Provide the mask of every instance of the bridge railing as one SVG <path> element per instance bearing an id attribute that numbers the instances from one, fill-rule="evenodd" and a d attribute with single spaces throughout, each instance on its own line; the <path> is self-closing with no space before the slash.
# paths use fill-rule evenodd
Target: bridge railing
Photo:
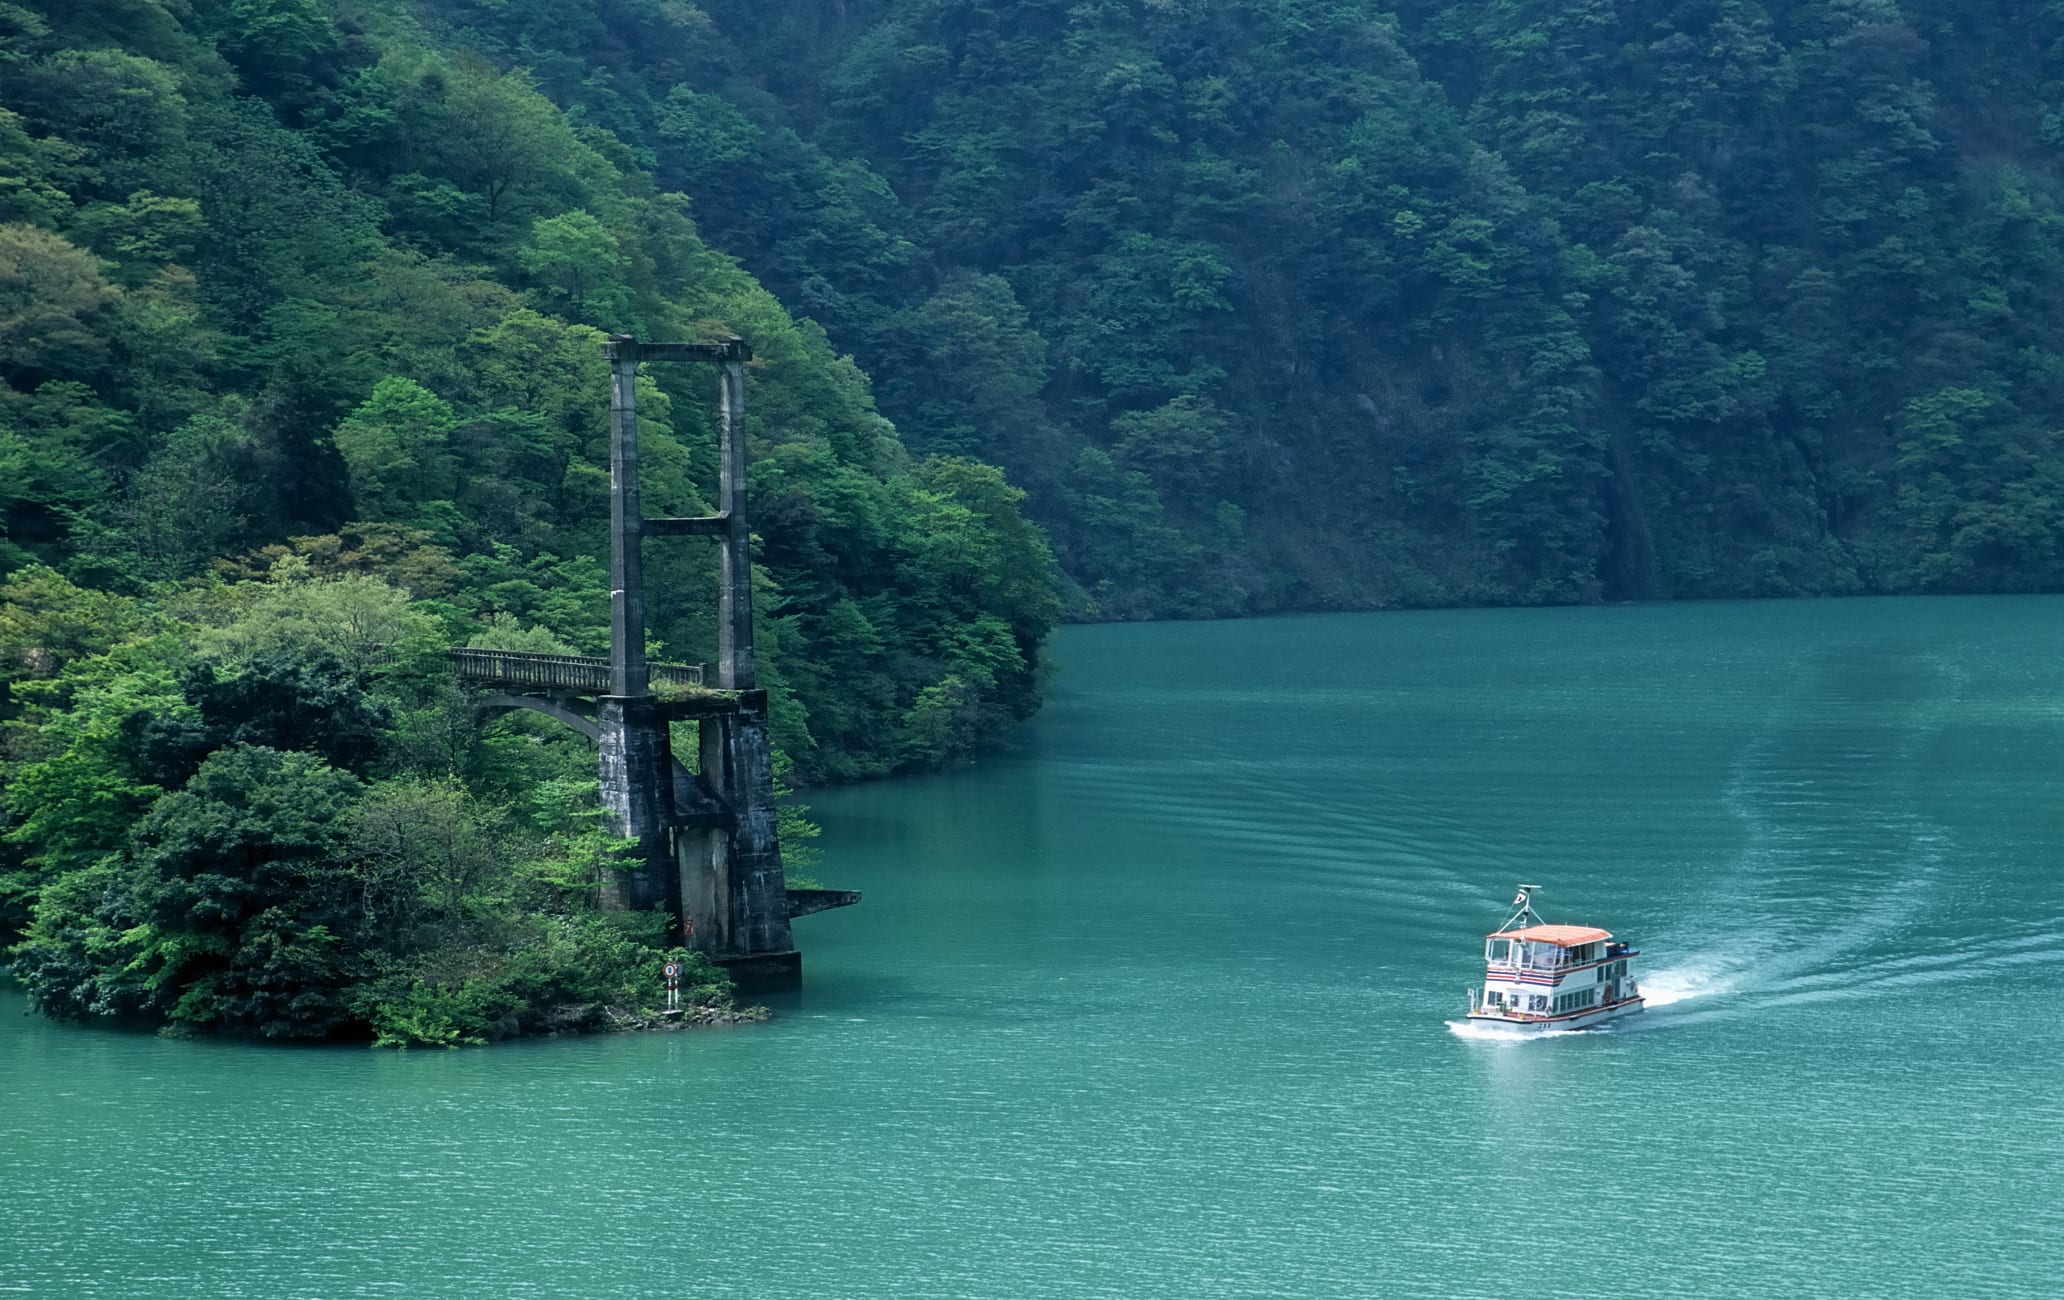
<path id="1" fill-rule="evenodd" d="M 449 651 L 457 677 L 465 681 L 524 689 L 559 691 L 590 695 L 607 694 L 610 688 L 610 666 L 607 658 L 474 648 L 462 648 Z M 699 687 L 703 685 L 703 665 L 651 663 L 648 670 L 653 687 Z"/>
<path id="2" fill-rule="evenodd" d="M 704 664 L 691 664 L 650 663 L 649 668 L 651 684 L 655 686 L 682 687 L 704 687 Z"/>

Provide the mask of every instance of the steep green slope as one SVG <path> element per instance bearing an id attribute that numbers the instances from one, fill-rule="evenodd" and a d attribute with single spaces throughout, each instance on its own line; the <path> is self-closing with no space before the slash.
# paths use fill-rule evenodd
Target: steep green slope
<path id="1" fill-rule="evenodd" d="M 532 624 L 582 651 L 598 651 L 607 476 L 603 329 L 671 339 L 735 330 L 755 345 L 750 408 L 770 665 L 784 746 L 805 777 L 860 775 L 948 759 L 1036 706 L 1038 645 L 1055 618 L 1042 543 L 1020 520 L 1012 490 L 980 465 L 907 457 L 853 365 L 694 232 L 681 197 L 657 190 L 632 150 L 604 130 L 560 113 L 522 72 L 505 73 L 417 28 L 405 5 L 304 0 L 92 0 L 0 12 L 0 571 L 40 559 L 87 582 L 129 592 L 207 574 L 215 560 L 306 535 L 303 551 L 403 581 L 476 617 Z M 655 369 L 646 402 L 646 491 L 654 511 L 697 512 L 715 476 L 708 377 Z M 668 654 L 699 660 L 712 649 L 713 557 L 678 545 L 654 555 L 656 634 Z"/>
<path id="2" fill-rule="evenodd" d="M 640 149 L 664 184 L 688 191 L 706 233 L 857 356 L 910 446 L 992 457 L 1026 488 L 1088 615 L 1194 614 L 1305 606 L 1883 591 L 2054 589 L 2058 584 L 2058 289 L 2058 10 L 1988 0 L 1678 0 L 1272 0 L 1266 1 L 880 0 L 779 8 L 709 0 L 697 11 L 625 0 L 576 6 L 441 0 L 431 7 L 499 62 L 536 68 L 545 90 Z M 681 40 L 649 38 L 659 13 L 684 15 Z"/>

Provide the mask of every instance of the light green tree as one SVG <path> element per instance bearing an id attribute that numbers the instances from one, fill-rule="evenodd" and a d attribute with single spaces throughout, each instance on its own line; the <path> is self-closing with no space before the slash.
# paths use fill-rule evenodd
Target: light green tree
<path id="1" fill-rule="evenodd" d="M 362 670 L 442 643 L 436 619 L 412 604 L 406 592 L 370 575 L 350 574 L 327 579 L 310 577 L 307 559 L 291 554 L 276 562 L 269 582 L 246 585 L 231 595 L 232 604 L 227 610 L 208 610 L 213 624 L 196 628 L 192 636 L 200 653 L 238 663 L 268 653 L 328 652 L 348 667 Z"/>
<path id="2" fill-rule="evenodd" d="M 545 296 L 556 304 L 563 304 L 572 316 L 619 329 L 629 329 L 630 293 L 625 277 L 629 262 L 616 235 L 590 212 L 578 209 L 533 222 L 529 239 L 516 250 L 519 264 L 544 287 Z"/>
<path id="3" fill-rule="evenodd" d="M 382 380 L 367 399 L 337 428 L 333 439 L 350 472 L 359 518 L 406 523 L 415 518 L 426 504 L 450 499 L 456 488 L 455 466 L 448 448 L 450 434 L 459 422 L 449 404 L 411 379 L 392 377 Z"/>

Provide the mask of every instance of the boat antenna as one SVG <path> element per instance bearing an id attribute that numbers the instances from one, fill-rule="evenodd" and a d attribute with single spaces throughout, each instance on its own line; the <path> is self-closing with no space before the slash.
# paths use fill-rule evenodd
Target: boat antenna
<path id="1" fill-rule="evenodd" d="M 1500 928 L 1506 930 L 1517 928 L 1524 928 L 1528 925 L 1541 923 L 1539 916 L 1533 912 L 1531 905 L 1531 894 L 1542 887 L 1532 884 L 1520 884 L 1512 906 L 1515 910 Z"/>

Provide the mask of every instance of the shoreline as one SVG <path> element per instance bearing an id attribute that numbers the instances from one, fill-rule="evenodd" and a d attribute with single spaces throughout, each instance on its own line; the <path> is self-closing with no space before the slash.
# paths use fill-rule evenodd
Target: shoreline
<path id="1" fill-rule="evenodd" d="M 675 1011 L 640 1012 L 610 1015 L 611 1023 L 607 1028 L 590 1031 L 555 1031 L 518 1037 L 548 1037 L 580 1035 L 584 1032 L 677 1032 L 685 1029 L 708 1028 L 767 1022 L 773 1017 L 766 1006 L 753 1005 L 744 1007 L 689 1006 Z"/>

